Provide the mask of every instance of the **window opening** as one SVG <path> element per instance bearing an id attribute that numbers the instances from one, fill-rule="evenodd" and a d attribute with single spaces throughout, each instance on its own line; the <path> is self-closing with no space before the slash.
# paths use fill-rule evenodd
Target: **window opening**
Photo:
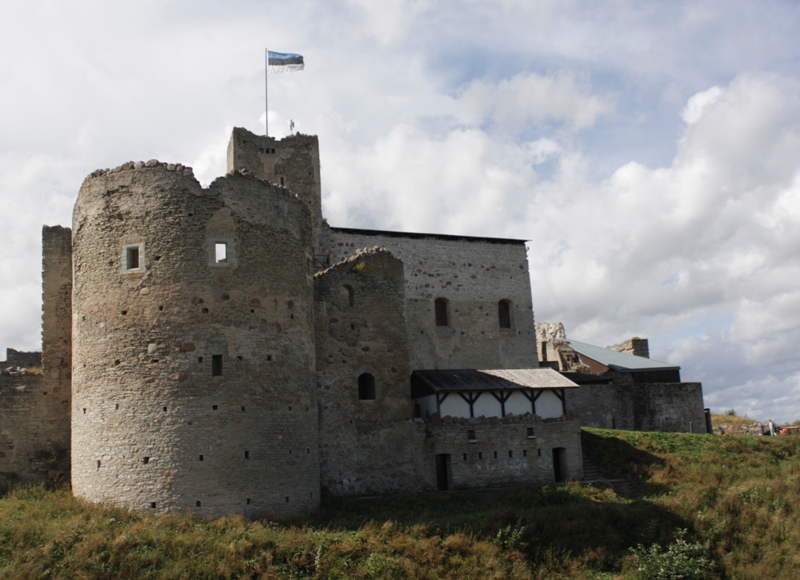
<path id="1" fill-rule="evenodd" d="M 197 500 L 199 501 L 196 501 L 196 507 L 201 507 L 201 501 Z"/>
<path id="2" fill-rule="evenodd" d="M 354 293 L 353 288 L 349 285 L 345 284 L 340 288 L 340 292 L 342 297 L 342 301 L 343 305 L 350 306 L 354 306 Z M 355 329 L 352 327 L 355 325 L 351 325 L 351 329 Z"/>
<path id="3" fill-rule="evenodd" d="M 502 300 L 498 302 L 498 309 L 499 325 L 501 329 L 511 329 L 511 318 L 510 301 L 506 300 Z"/>
<path id="4" fill-rule="evenodd" d="M 222 376 L 223 372 L 223 364 L 222 355 L 212 355 L 212 376 Z"/>
<path id="5" fill-rule="evenodd" d="M 477 441 L 476 434 L 475 430 L 468 430 L 467 435 L 468 433 L 468 441 L 471 442 L 475 442 Z"/>
<path id="6" fill-rule="evenodd" d="M 143 464 L 149 464 L 150 458 L 148 457 L 144 457 L 143 460 Z"/>
<path id="7" fill-rule="evenodd" d="M 449 325 L 447 303 L 446 299 L 442 298 L 437 298 L 435 301 L 435 314 L 436 326 L 445 327 Z"/>
<path id="8" fill-rule="evenodd" d="M 250 453 L 249 451 L 245 451 L 244 454 L 245 459 L 250 459 Z"/>
<path id="9" fill-rule="evenodd" d="M 535 438 L 535 434 L 534 429 L 533 427 L 528 427 L 527 430 L 527 437 L 530 438 Z"/>
<path id="10" fill-rule="evenodd" d="M 204 461 L 204 457 L 202 454 L 200 456 L 199 454 L 198 461 Z"/>
<path id="11" fill-rule="evenodd" d="M 223 242 L 215 242 L 215 262 L 219 264 L 220 263 L 227 263 L 227 244 Z"/>
<path id="12" fill-rule="evenodd" d="M 126 270 L 138 269 L 140 266 L 140 253 L 138 245 L 137 247 L 128 247 L 126 251 Z"/>
<path id="13" fill-rule="evenodd" d="M 358 378 L 358 392 L 359 400 L 375 400 L 375 380 L 373 375 L 369 373 L 363 373 Z"/>

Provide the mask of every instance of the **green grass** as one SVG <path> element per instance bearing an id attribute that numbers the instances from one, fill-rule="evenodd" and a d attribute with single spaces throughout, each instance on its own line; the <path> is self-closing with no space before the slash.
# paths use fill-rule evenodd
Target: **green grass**
<path id="1" fill-rule="evenodd" d="M 707 577 L 738 579 L 795 579 L 800 573 L 800 437 L 724 437 L 707 435 L 644 433 L 588 429 L 583 432 L 584 446 L 606 477 L 631 480 L 631 492 L 627 497 L 610 490 L 572 484 L 508 490 L 438 493 L 368 499 L 329 500 L 311 517 L 295 522 L 253 522 L 234 517 L 208 521 L 192 516 L 159 516 L 85 504 L 73 498 L 68 489 L 48 490 L 43 487 L 16 487 L 0 499 L 0 578 L 534 578 L 637 579 L 634 563 L 650 557 L 651 571 L 679 558 L 681 548 L 711 571 Z"/>

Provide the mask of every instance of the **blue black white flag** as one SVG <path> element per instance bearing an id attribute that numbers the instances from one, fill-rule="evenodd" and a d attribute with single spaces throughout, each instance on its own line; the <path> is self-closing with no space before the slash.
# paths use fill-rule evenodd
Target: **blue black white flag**
<path id="1" fill-rule="evenodd" d="M 300 71 L 304 69 L 304 63 L 302 55 L 291 53 L 283 53 L 268 51 L 268 70 L 271 72 L 289 72 Z"/>

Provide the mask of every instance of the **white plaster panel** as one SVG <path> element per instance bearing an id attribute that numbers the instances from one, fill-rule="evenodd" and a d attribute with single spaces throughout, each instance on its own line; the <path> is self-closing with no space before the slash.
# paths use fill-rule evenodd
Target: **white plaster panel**
<path id="1" fill-rule="evenodd" d="M 449 415 L 453 417 L 458 417 L 469 418 L 470 416 L 469 404 L 457 393 L 450 393 L 444 401 L 440 404 L 441 414 L 442 417 Z"/>
<path id="2" fill-rule="evenodd" d="M 530 401 L 521 391 L 513 391 L 505 404 L 505 408 L 506 414 L 512 413 L 515 415 L 521 415 L 532 412 L 532 406 Z"/>
<path id="3" fill-rule="evenodd" d="M 425 418 L 430 416 L 437 412 L 436 405 L 436 399 L 435 395 L 431 395 L 415 400 L 420 406 L 421 417 Z"/>
<path id="4" fill-rule="evenodd" d="M 493 395 L 489 392 L 483 392 L 478 399 L 473 405 L 474 415 L 477 417 L 483 416 L 490 417 L 494 416 L 499 417 L 501 416 L 501 405 Z"/>
<path id="5" fill-rule="evenodd" d="M 559 418 L 563 413 L 563 408 L 561 400 L 558 397 L 551 389 L 543 390 L 536 402 L 536 414 L 543 418 Z"/>

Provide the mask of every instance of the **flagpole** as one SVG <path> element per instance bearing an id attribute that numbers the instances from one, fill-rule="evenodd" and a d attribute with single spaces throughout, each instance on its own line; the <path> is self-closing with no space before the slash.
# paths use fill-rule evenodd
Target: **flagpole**
<path id="1" fill-rule="evenodd" d="M 264 52 L 264 108 L 265 106 L 264 115 L 264 136 L 269 138 L 269 85 L 267 82 L 267 70 L 269 70 L 269 51 L 265 47 Z"/>

